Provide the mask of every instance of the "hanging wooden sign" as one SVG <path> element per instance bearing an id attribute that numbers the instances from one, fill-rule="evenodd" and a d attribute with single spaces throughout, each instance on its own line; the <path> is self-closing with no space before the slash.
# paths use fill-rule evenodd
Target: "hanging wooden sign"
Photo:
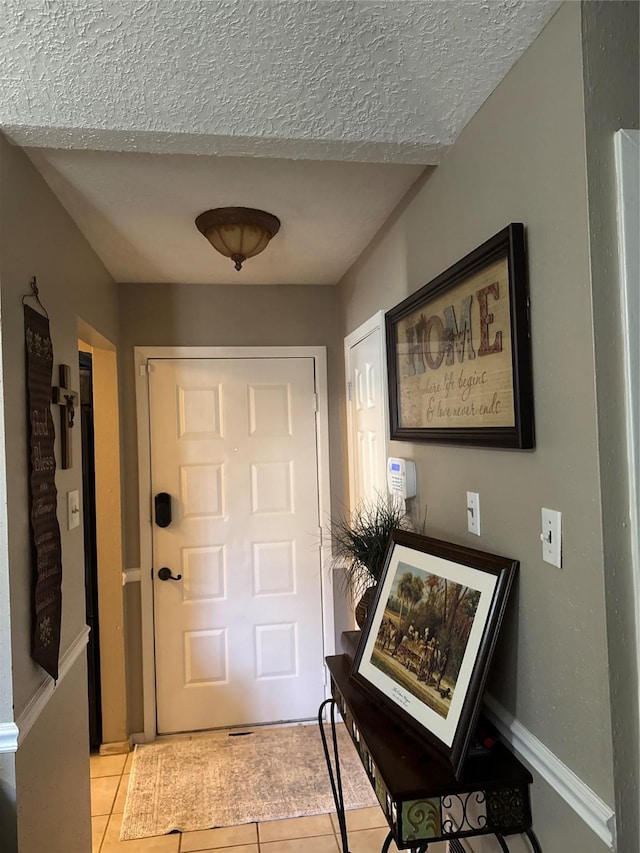
<path id="1" fill-rule="evenodd" d="M 30 522 L 32 542 L 32 658 L 57 681 L 62 607 L 61 581 L 62 574 L 60 530 L 57 519 L 57 491 L 55 483 L 54 427 L 51 413 L 53 352 L 48 319 L 25 304 L 24 309 L 25 325 L 26 371 L 30 461 Z"/>

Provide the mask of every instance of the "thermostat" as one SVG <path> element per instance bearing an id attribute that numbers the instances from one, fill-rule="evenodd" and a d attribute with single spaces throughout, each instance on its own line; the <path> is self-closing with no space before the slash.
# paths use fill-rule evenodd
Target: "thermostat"
<path id="1" fill-rule="evenodd" d="M 387 461 L 387 484 L 389 493 L 395 498 L 404 500 L 415 497 L 416 493 L 416 468 L 415 463 L 411 460 L 393 457 L 389 457 Z"/>

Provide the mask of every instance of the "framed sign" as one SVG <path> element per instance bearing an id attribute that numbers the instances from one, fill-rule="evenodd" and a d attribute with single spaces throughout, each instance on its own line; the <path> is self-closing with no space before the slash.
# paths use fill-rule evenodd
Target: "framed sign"
<path id="1" fill-rule="evenodd" d="M 476 723 L 488 670 L 512 582 L 518 565 L 517 561 L 403 531 L 395 530 L 392 536 L 383 573 L 378 584 L 376 597 L 354 658 L 352 676 L 402 722 L 426 737 L 450 761 L 455 774 L 459 776 Z"/>
<path id="2" fill-rule="evenodd" d="M 385 314 L 386 327 L 391 429 L 391 439 L 516 448 L 533 448 L 534 428 L 524 230 L 522 223 L 513 223 Z"/>

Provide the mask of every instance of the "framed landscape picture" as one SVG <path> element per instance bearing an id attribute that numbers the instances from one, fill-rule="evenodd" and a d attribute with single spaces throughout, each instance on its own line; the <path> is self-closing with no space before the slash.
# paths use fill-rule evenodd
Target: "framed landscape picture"
<path id="1" fill-rule="evenodd" d="M 397 440 L 420 441 L 529 449 L 534 447 L 534 428 L 524 225 L 513 223 L 386 313 L 386 326 L 391 438 Z"/>
<path id="2" fill-rule="evenodd" d="M 490 662 L 512 582 L 518 565 L 517 561 L 396 529 L 392 535 L 385 566 L 377 587 L 377 593 L 353 663 L 352 676 L 402 722 L 427 738 L 450 761 L 456 776 L 460 773 L 477 718 Z"/>

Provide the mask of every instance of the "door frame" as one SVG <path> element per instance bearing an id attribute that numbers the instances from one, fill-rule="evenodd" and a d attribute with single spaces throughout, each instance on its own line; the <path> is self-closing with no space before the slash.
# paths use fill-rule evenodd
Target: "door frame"
<path id="1" fill-rule="evenodd" d="M 138 457 L 141 590 L 141 611 L 144 737 L 145 742 L 153 741 L 157 735 L 153 598 L 152 567 L 153 521 L 151 483 L 150 415 L 147 363 L 149 359 L 199 358 L 203 359 L 276 358 L 313 358 L 317 400 L 316 425 L 316 441 L 318 464 L 319 541 L 320 545 L 323 641 L 324 655 L 333 655 L 335 650 L 334 627 L 334 607 L 331 578 L 331 550 L 329 537 L 322 537 L 323 519 L 330 518 L 329 431 L 327 365 L 326 347 L 306 347 L 302 346 L 282 347 L 158 347 L 136 346 L 134 350 Z M 325 673 L 325 697 L 328 690 Z"/>
<path id="2" fill-rule="evenodd" d="M 388 451 L 389 437 L 389 410 L 386 342 L 385 311 L 381 310 L 344 338 L 345 390 L 347 421 L 348 470 L 349 480 L 349 505 L 352 512 L 355 508 L 354 503 L 356 475 L 355 468 L 355 452 L 353 438 L 353 400 L 349 400 L 349 378 L 351 374 L 351 349 L 376 330 L 380 330 L 380 354 L 379 364 L 380 374 L 383 379 L 383 422 L 385 447 Z"/>
<path id="3" fill-rule="evenodd" d="M 123 513 L 121 491 L 121 472 L 122 444 L 120 430 L 120 400 L 119 396 L 118 351 L 115 345 L 82 319 L 77 317 L 77 347 L 84 346 L 93 353 L 93 390 L 96 480 L 96 527 L 98 616 L 100 624 L 99 644 L 102 724 L 102 750 L 128 749 L 126 656 L 124 603 L 122 586 L 123 558 Z"/>
<path id="4" fill-rule="evenodd" d="M 637 448 L 637 442 L 640 435 L 640 384 L 638 380 L 638 367 L 640 363 L 640 298 L 638 294 L 638 235 L 640 212 L 638 185 L 638 155 L 640 151 L 640 130 L 622 129 L 614 133 L 614 147 L 616 171 L 616 202 L 622 333 L 625 391 L 624 409 L 628 476 L 629 524 L 631 555 L 631 574 L 635 605 L 636 669 L 640 685 L 640 455 Z"/>

